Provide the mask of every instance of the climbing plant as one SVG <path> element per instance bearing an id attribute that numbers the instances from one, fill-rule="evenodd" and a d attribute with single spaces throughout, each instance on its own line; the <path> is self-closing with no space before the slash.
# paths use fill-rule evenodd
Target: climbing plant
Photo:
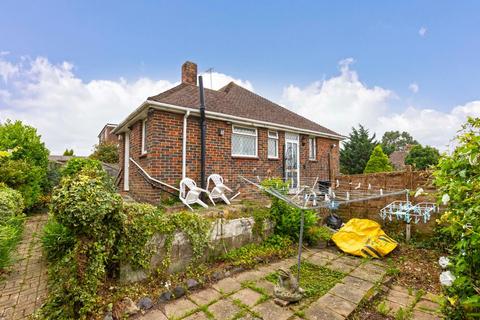
<path id="1" fill-rule="evenodd" d="M 440 224 L 439 233 L 443 236 L 447 235 L 450 239 L 451 263 L 450 267 L 451 271 L 456 278 L 451 286 L 445 288 L 445 293 L 448 299 L 444 309 L 449 319 L 459 319 L 474 318 L 480 316 L 480 118 L 469 118 L 467 122 L 463 127 L 457 138 L 458 145 L 452 155 L 442 155 L 435 173 L 435 183 L 438 187 L 440 200 L 448 204 L 448 208 L 439 220 Z"/>

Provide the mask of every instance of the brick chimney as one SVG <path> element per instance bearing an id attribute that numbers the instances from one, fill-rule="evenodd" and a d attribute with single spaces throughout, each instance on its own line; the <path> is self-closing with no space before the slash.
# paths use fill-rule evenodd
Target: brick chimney
<path id="1" fill-rule="evenodd" d="M 189 61 L 186 61 L 182 66 L 182 83 L 192 84 L 193 85 L 197 85 L 197 64 L 194 63 Z"/>

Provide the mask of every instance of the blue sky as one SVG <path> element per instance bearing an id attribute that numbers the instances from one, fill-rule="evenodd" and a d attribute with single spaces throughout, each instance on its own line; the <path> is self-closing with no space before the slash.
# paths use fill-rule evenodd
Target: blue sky
<path id="1" fill-rule="evenodd" d="M 357 81 L 370 93 L 377 87 L 389 92 L 388 97 L 377 98 L 384 113 L 371 116 L 393 118 L 393 114 L 406 114 L 405 110 L 410 107 L 420 110 L 434 110 L 448 116 L 453 108 L 480 100 L 480 35 L 480 2 L 476 1 L 274 1 L 80 1 L 3 1 L 0 5 L 0 49 L 3 61 L 24 70 L 23 77 L 17 71 L 17 81 L 32 81 L 36 84 L 43 79 L 25 79 L 29 67 L 20 65 L 42 56 L 51 67 L 59 67 L 66 61 L 72 64 L 70 72 L 85 85 L 99 79 L 118 82 L 121 77 L 131 84 L 141 78 L 178 82 L 180 65 L 186 60 L 198 62 L 200 71 L 212 67 L 219 73 L 249 82 L 255 91 L 271 99 L 290 106 L 295 110 L 322 123 L 322 117 L 308 112 L 314 105 L 311 99 L 320 94 L 320 88 L 309 93 L 308 87 L 317 82 L 324 83 L 341 76 L 339 62 L 350 57 L 354 61 L 347 64 L 350 75 L 347 85 Z M 2 116 L 23 115 L 28 122 L 24 105 L 18 103 L 22 91 L 10 81 L 0 85 L 0 89 L 9 93 L 10 99 L 0 104 L 0 121 L 2 108 L 9 110 Z M 303 95 L 293 97 L 288 92 L 289 85 L 299 89 Z M 372 121 L 372 129 L 380 134 L 385 125 L 377 129 Z M 331 123 L 335 129 L 344 131 L 346 127 Z M 341 119 L 353 126 L 356 119 Z M 426 137 L 425 143 L 440 143 Z M 38 96 L 29 96 L 29 102 Z M 62 147 L 55 141 L 55 148 Z M 344 103 L 356 103 L 347 99 Z M 126 116 L 125 111 L 118 118 Z"/>

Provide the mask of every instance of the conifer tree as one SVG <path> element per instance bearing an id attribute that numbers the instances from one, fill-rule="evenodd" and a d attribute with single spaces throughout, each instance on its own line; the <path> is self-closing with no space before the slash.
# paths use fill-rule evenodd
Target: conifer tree
<path id="1" fill-rule="evenodd" d="M 366 129 L 360 124 L 358 129 L 352 127 L 352 131 L 349 135 L 348 139 L 342 144 L 342 148 L 340 151 L 340 160 L 341 172 L 347 174 L 354 174 L 363 173 L 367 162 L 369 159 L 373 149 L 377 143 L 375 140 L 375 133 L 370 138 L 368 129 Z"/>
<path id="2" fill-rule="evenodd" d="M 381 146 L 377 145 L 374 149 L 369 159 L 365 168 L 364 173 L 387 172 L 392 171 L 393 169 L 391 165 L 388 157 L 383 151 Z"/>

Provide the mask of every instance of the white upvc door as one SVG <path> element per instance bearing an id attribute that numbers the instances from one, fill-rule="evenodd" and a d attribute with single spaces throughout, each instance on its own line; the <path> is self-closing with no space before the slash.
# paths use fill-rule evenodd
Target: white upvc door
<path id="1" fill-rule="evenodd" d="M 129 191 L 129 161 L 130 155 L 129 157 L 130 141 L 130 133 L 126 132 L 124 136 L 124 191 Z"/>
<path id="2" fill-rule="evenodd" d="M 285 180 L 289 183 L 290 191 L 294 192 L 298 189 L 300 178 L 300 169 L 299 162 L 300 164 L 299 153 L 299 135 L 297 134 L 285 132 Z"/>

